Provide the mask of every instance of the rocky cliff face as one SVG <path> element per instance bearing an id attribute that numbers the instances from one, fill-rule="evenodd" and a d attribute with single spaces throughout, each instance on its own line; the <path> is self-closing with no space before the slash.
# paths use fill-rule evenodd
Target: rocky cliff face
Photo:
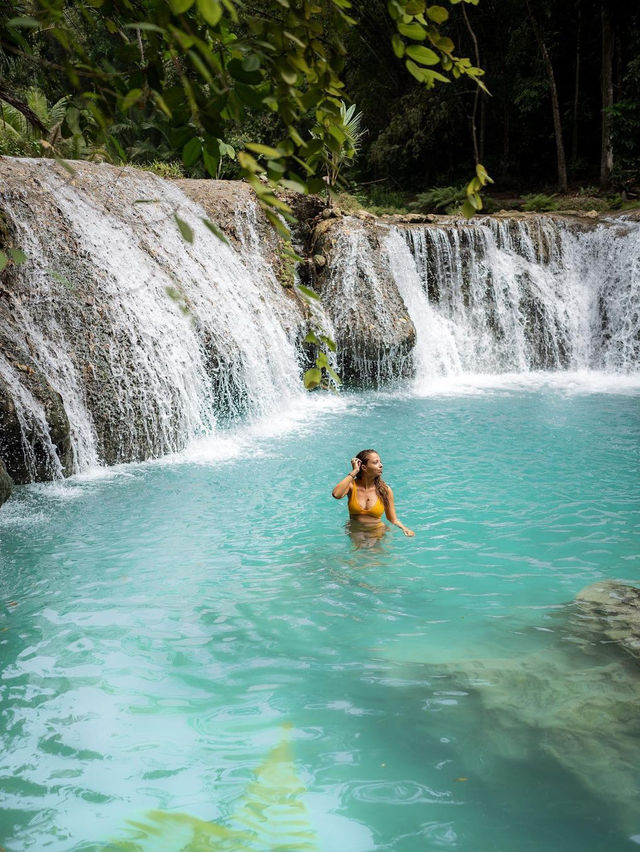
<path id="1" fill-rule="evenodd" d="M 305 310 L 298 298 L 278 281 L 279 243 L 257 208 L 247 186 L 209 181 L 174 184 L 136 170 L 74 162 L 72 175 L 50 160 L 31 161 L 0 159 L 0 249 L 12 259 L 0 275 L 0 456 L 15 483 L 57 478 L 99 464 L 111 464 L 157 456 L 181 448 L 188 439 L 227 419 L 259 413 L 301 391 L 295 341 L 305 334 Z M 227 246 L 207 226 L 212 217 L 228 236 Z"/>
<path id="2" fill-rule="evenodd" d="M 322 297 L 325 313 L 329 319 L 337 346 L 338 369 L 347 385 L 374 387 L 413 375 L 412 351 L 416 340 L 415 328 L 395 281 L 382 243 L 389 228 L 373 219 L 364 221 L 355 217 L 320 218 L 313 230 L 310 247 L 311 259 L 315 272 L 315 286 Z"/>

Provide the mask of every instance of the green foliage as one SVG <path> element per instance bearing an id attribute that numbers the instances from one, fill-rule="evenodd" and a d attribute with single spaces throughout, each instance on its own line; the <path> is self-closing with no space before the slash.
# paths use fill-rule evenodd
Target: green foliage
<path id="1" fill-rule="evenodd" d="M 99 155 L 99 151 L 87 143 L 86 132 L 92 121 L 90 114 L 85 110 L 79 110 L 69 95 L 50 105 L 44 93 L 39 88 L 31 87 L 23 97 L 24 102 L 45 128 L 45 132 L 35 126 L 14 106 L 0 99 L 0 154 L 15 156 L 40 156 L 44 152 L 55 151 L 61 156 L 71 159 L 89 159 Z"/>
<path id="2" fill-rule="evenodd" d="M 336 186 L 340 172 L 344 166 L 353 162 L 359 151 L 362 139 L 366 132 L 361 126 L 362 112 L 356 113 L 356 104 L 347 107 L 345 103 L 341 101 L 340 108 L 340 127 L 336 126 L 328 143 L 323 144 L 320 154 L 322 159 L 326 177 L 328 192 Z M 311 132 L 315 138 L 322 139 L 322 130 L 317 124 Z"/>
<path id="3" fill-rule="evenodd" d="M 413 210 L 422 213 L 454 213 L 458 211 L 466 198 L 466 190 L 464 186 L 444 186 L 440 187 L 434 187 L 427 191 L 419 194 L 414 201 L 408 205 Z"/>
<path id="4" fill-rule="evenodd" d="M 558 209 L 558 205 L 555 194 L 549 195 L 542 193 L 524 195 L 523 210 L 530 212 L 550 212 Z"/>
<path id="5" fill-rule="evenodd" d="M 168 161 L 154 160 L 148 163 L 137 164 L 138 169 L 151 172 L 162 178 L 169 179 L 177 179 L 185 177 L 184 167 L 179 161 Z"/>
<path id="6" fill-rule="evenodd" d="M 356 198 L 362 207 L 377 215 L 387 215 L 400 214 L 409 212 L 408 200 L 409 196 L 408 192 L 390 188 L 384 183 L 379 183 L 370 185 L 360 189 L 356 194 Z"/>
<path id="7" fill-rule="evenodd" d="M 253 187 L 270 220 L 278 228 L 276 212 L 289 216 L 288 206 L 273 191 L 273 183 L 304 191 L 318 191 L 323 185 L 316 176 L 319 166 L 327 164 L 327 151 L 331 152 L 329 175 L 337 178 L 334 157 L 342 164 L 355 157 L 359 130 L 353 107 L 344 105 L 344 84 L 339 75 L 344 62 L 343 36 L 355 23 L 348 0 L 266 0 L 249 9 L 236 0 L 144 0 L 137 2 L 95 2 L 70 8 L 66 0 L 32 0 L 26 16 L 17 0 L 9 0 L 9 15 L 0 22 L 0 42 L 4 51 L 56 65 L 66 73 L 70 86 L 94 119 L 95 139 L 115 159 L 154 160 L 174 159 L 179 150 L 186 169 L 201 168 L 207 175 L 218 177 L 222 158 L 234 156 L 227 147 L 230 128 L 241 124 L 246 113 L 277 116 L 281 137 L 266 144 L 248 140 L 237 156 L 240 172 Z M 477 82 L 482 72 L 455 54 L 453 42 L 439 30 L 449 13 L 441 6 L 429 6 L 417 0 L 392 0 L 388 9 L 395 23 L 396 46 L 401 46 L 408 69 L 427 86 L 463 75 Z M 310 110 L 316 119 L 312 135 L 305 127 Z M 49 59 L 64 56 L 63 65 Z M 100 45 L 101 57 L 96 56 L 96 44 Z"/>
<path id="8" fill-rule="evenodd" d="M 592 195 L 554 196 L 552 198 L 556 206 L 550 209 L 561 211 L 565 210 L 588 211 L 595 210 L 599 212 L 603 212 L 611 208 L 607 199 L 598 195 L 596 189 L 596 194 Z"/>
<path id="9" fill-rule="evenodd" d="M 336 352 L 336 345 L 330 337 L 319 331 L 310 331 L 303 341 L 316 347 L 316 356 L 314 366 L 306 371 L 303 378 L 305 389 L 310 390 L 317 388 L 325 390 L 333 390 L 342 383 L 339 376 L 330 364 L 330 353 Z"/>

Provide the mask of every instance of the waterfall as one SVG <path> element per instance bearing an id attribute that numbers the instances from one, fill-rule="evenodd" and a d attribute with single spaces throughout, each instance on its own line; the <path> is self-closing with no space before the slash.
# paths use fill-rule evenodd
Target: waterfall
<path id="1" fill-rule="evenodd" d="M 13 338 L 19 345 L 26 339 L 39 377 L 61 397 L 71 431 L 72 460 L 65 473 L 82 471 L 100 464 L 147 458 L 182 449 L 190 439 L 234 418 L 259 416 L 283 407 L 302 393 L 295 339 L 301 324 L 300 309 L 278 281 L 257 233 L 256 207 L 247 190 L 244 202 L 235 212 L 236 247 L 224 243 L 205 226 L 206 212 L 173 184 L 140 172 L 83 166 L 80 180 L 52 167 L 51 161 L 29 161 L 30 183 L 23 198 L 13 196 L 6 209 L 18 244 L 27 256 L 10 293 Z M 52 444 L 41 403 L 25 388 L 18 358 L 10 359 L 0 351 L 0 375 L 13 398 L 22 434 L 23 456 L 50 455 L 42 473 L 32 465 L 27 479 L 61 476 L 60 452 Z M 193 230 L 192 244 L 181 237 L 174 213 Z M 31 192 L 38 195 L 36 210 Z"/>
<path id="2" fill-rule="evenodd" d="M 314 283 L 322 293 L 322 303 L 305 308 L 276 277 L 283 260 L 281 246 L 263 217 L 248 186 L 240 182 L 192 181 L 170 182 L 141 171 L 77 162 L 71 175 L 50 160 L 1 159 L 0 246 L 20 248 L 27 259 L 22 265 L 11 263 L 0 278 L 0 454 L 15 482 L 53 479 L 99 466 L 156 457 L 183 449 L 193 438 L 218 432 L 228 424 L 292 410 L 306 397 L 301 383 L 303 339 L 308 327 L 333 336 L 339 344 L 334 363 L 348 386 L 367 387 L 469 373 L 594 370 L 637 373 L 640 366 L 640 223 L 618 219 L 588 225 L 545 216 L 450 221 L 436 225 L 401 225 L 340 215 L 324 220 L 312 243 L 299 250 L 325 253 Z M 220 218 L 230 242 L 220 240 L 207 225 Z"/>
<path id="3" fill-rule="evenodd" d="M 585 230 L 547 217 L 523 220 L 482 219 L 475 223 L 454 223 L 445 227 L 392 227 L 384 242 L 391 272 L 416 328 L 417 338 L 414 361 L 418 378 L 452 375 L 465 372 L 480 373 L 527 372 L 533 370 L 597 370 L 631 372 L 640 369 L 640 225 L 628 221 L 610 221 Z"/>

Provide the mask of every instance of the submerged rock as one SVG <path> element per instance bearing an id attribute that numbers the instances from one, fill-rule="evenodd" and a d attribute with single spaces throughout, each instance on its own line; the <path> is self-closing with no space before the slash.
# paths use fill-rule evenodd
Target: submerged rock
<path id="1" fill-rule="evenodd" d="M 499 765 L 519 764 L 535 766 L 551 759 L 587 791 L 612 809 L 625 833 L 638 834 L 640 826 L 640 673 L 626 652 L 631 652 L 637 661 L 640 590 L 608 580 L 586 588 L 558 615 L 547 647 L 523 656 L 463 660 L 455 662 L 423 664 L 421 679 L 437 684 L 437 693 L 467 696 L 458 709 L 461 738 L 484 742 L 482 766 L 472 768 L 482 775 L 500 772 Z"/>
<path id="2" fill-rule="evenodd" d="M 7 472 L 6 468 L 2 459 L 0 459 L 0 507 L 9 498 L 12 492 L 13 483 Z"/>
<path id="3" fill-rule="evenodd" d="M 576 615 L 575 619 L 584 619 L 586 627 L 599 632 L 610 641 L 616 643 L 640 662 L 640 589 L 614 581 L 601 581 L 584 588 L 575 598 Z"/>

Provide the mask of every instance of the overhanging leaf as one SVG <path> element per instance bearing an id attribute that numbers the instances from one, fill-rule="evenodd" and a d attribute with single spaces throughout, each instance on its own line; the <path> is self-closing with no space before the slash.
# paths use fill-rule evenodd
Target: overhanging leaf
<path id="1" fill-rule="evenodd" d="M 216 26 L 222 17 L 222 8 L 218 0 L 197 0 L 197 7 L 202 16 L 209 25 Z"/>
<path id="2" fill-rule="evenodd" d="M 438 55 L 432 49 L 419 45 L 409 45 L 406 49 L 407 56 L 423 65 L 433 65 L 438 64 L 440 60 Z"/>
<path id="3" fill-rule="evenodd" d="M 306 389 L 311 390 L 318 386 L 322 379 L 322 374 L 320 368 L 314 367 L 306 371 L 303 378 L 303 382 Z"/>
<path id="4" fill-rule="evenodd" d="M 437 5 L 432 6 L 428 7 L 426 13 L 429 18 L 436 23 L 441 24 L 448 20 L 449 16 L 448 11 L 444 7 Z"/>
<path id="5" fill-rule="evenodd" d="M 312 289 L 304 285 L 298 284 L 297 289 L 309 299 L 320 300 L 319 294 Z"/>
<path id="6" fill-rule="evenodd" d="M 179 217 L 177 213 L 174 213 L 174 218 L 182 236 L 184 240 L 189 243 L 193 243 L 194 239 L 194 235 L 191 228 L 184 220 Z"/>
<path id="7" fill-rule="evenodd" d="M 26 254 L 22 250 L 18 249 L 11 249 L 10 254 L 13 261 L 16 265 L 21 265 L 25 263 L 27 259 Z"/>
<path id="8" fill-rule="evenodd" d="M 209 219 L 203 218 L 202 219 L 203 224 L 219 239 L 223 242 L 228 245 L 229 242 L 225 234 L 212 222 Z"/>
<path id="9" fill-rule="evenodd" d="M 177 15 L 186 12 L 193 4 L 195 0 L 169 0 L 169 4 L 172 12 Z"/>

